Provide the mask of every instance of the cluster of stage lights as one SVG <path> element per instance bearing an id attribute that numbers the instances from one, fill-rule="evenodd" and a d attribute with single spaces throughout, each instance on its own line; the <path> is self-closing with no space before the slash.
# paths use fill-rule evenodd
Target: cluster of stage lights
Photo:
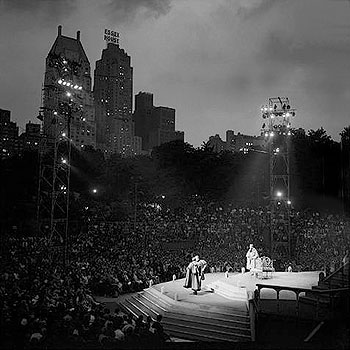
<path id="1" fill-rule="evenodd" d="M 282 199 L 283 195 L 284 194 L 280 191 L 277 191 L 276 193 L 276 197 L 277 197 L 279 201 L 278 200 L 278 204 L 281 204 L 280 200 Z M 290 200 L 289 199 L 286 201 L 287 205 L 291 205 L 292 204 Z"/>
<path id="2" fill-rule="evenodd" d="M 67 186 L 66 185 L 62 185 L 59 187 L 60 189 L 63 193 L 63 194 L 67 194 Z"/>
<path id="3" fill-rule="evenodd" d="M 272 112 L 274 111 L 278 113 L 279 114 L 285 112 L 287 110 L 288 112 L 291 108 L 290 109 L 290 105 L 284 103 L 281 107 L 282 108 L 278 108 L 277 104 L 274 105 L 274 107 L 263 106 L 261 109 L 261 111 L 266 113 L 267 112 Z M 291 113 L 287 112 L 287 113 L 291 115 L 288 116 L 294 116 L 295 114 L 295 112 L 293 110 Z M 282 110 L 283 112 L 280 111 Z"/>
<path id="4" fill-rule="evenodd" d="M 265 132 L 265 137 L 274 137 L 276 134 L 281 135 L 287 136 L 291 136 L 291 131 L 285 132 L 280 132 L 276 133 L 272 131 L 273 132 Z"/>
<path id="5" fill-rule="evenodd" d="M 63 79 L 59 79 L 58 82 L 59 85 L 61 85 L 69 87 L 75 90 L 81 90 L 83 89 L 82 86 L 80 86 L 71 82 L 67 81 L 66 81 Z M 67 92 L 67 95 L 68 96 L 71 96 L 69 95 L 68 94 Z"/>
<path id="6" fill-rule="evenodd" d="M 283 124 L 274 125 L 273 127 L 277 131 L 267 131 L 264 133 L 265 137 L 272 137 L 276 134 L 280 135 L 289 136 L 291 135 L 291 131 L 289 130 L 291 127 L 291 123 L 285 118 L 289 118 L 295 116 L 295 111 L 290 109 L 290 105 L 283 104 L 280 109 L 275 103 L 274 107 L 263 106 L 261 109 L 263 119 L 270 119 L 273 124 L 272 120 L 279 117 L 283 117 Z M 264 129 L 266 124 L 264 123 L 262 128 Z"/>
<path id="7" fill-rule="evenodd" d="M 272 119 L 274 119 L 276 117 L 281 117 L 288 118 L 296 115 L 295 114 L 294 112 L 278 112 L 274 111 L 274 113 L 269 114 L 267 110 L 266 112 L 264 107 L 264 109 L 262 108 L 263 113 L 264 111 L 263 118 L 265 119 L 269 117 Z"/>

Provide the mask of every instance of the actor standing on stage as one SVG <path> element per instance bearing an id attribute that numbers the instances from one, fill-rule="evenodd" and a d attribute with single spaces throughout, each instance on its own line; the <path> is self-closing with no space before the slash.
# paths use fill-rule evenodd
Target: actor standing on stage
<path id="1" fill-rule="evenodd" d="M 186 278 L 184 287 L 186 288 L 190 288 L 193 290 L 193 294 L 197 296 L 197 292 L 201 290 L 201 281 L 204 280 L 204 271 L 207 266 L 207 265 L 206 261 L 202 260 L 200 260 L 198 255 L 196 255 L 192 260 L 192 262 L 188 265 L 186 273 Z"/>
<path id="2" fill-rule="evenodd" d="M 253 244 L 250 244 L 249 249 L 246 255 L 247 260 L 246 269 L 251 271 L 253 269 L 256 267 L 256 260 L 259 256 L 258 252 L 257 251 L 253 246 Z"/>

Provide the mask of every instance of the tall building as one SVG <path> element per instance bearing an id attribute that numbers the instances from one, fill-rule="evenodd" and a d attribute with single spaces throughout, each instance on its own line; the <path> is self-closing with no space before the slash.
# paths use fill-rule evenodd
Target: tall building
<path id="1" fill-rule="evenodd" d="M 96 62 L 96 67 L 94 73 L 94 98 L 96 115 L 97 131 L 97 147 L 107 153 L 117 153 L 123 156 L 133 156 L 141 153 L 141 139 L 135 136 L 132 115 L 133 77 L 133 69 L 131 66 L 131 58 L 118 44 L 108 43 L 106 48 L 102 51 L 102 58 Z"/>
<path id="2" fill-rule="evenodd" d="M 62 35 L 62 26 L 58 26 L 58 35 L 46 59 L 46 65 L 44 81 L 43 108 L 43 131 L 45 135 L 52 136 L 56 136 L 66 129 L 67 136 L 69 128 L 71 141 L 77 146 L 83 147 L 87 145 L 96 147 L 96 128 L 95 117 L 91 87 L 91 77 L 90 64 L 80 40 L 80 31 L 77 32 L 76 39 Z"/>
<path id="3" fill-rule="evenodd" d="M 133 117 L 135 124 L 135 134 L 142 138 L 142 150 L 150 150 L 150 137 L 149 132 L 150 126 L 152 119 L 152 115 L 154 107 L 153 104 L 153 94 L 146 92 L 139 92 L 135 97 L 135 109 Z"/>
<path id="4" fill-rule="evenodd" d="M 24 150 L 38 150 L 39 148 L 41 133 L 41 128 L 40 124 L 34 123 L 33 124 L 30 120 L 28 124 L 27 122 L 25 129 L 25 132 L 20 135 L 19 138 L 19 142 L 21 151 Z"/>
<path id="5" fill-rule="evenodd" d="M 0 109 L 0 157 L 5 158 L 10 157 L 18 153 L 19 149 L 19 142 L 18 137 L 19 133 L 19 129 L 16 123 L 11 121 L 11 111 L 7 110 Z"/>
<path id="6" fill-rule="evenodd" d="M 134 113 L 135 129 L 135 135 L 142 137 L 142 149 L 145 151 L 149 151 L 153 148 L 162 144 L 176 140 L 184 140 L 184 132 L 178 131 L 175 130 L 175 109 L 161 106 L 157 107 L 153 106 L 153 94 L 146 92 L 139 92 L 135 97 L 135 109 Z"/>

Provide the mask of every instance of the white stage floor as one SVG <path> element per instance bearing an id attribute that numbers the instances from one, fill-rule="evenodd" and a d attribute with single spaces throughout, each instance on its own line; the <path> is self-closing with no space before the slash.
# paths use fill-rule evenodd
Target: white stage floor
<path id="1" fill-rule="evenodd" d="M 186 303 L 188 306 L 191 302 L 201 308 L 212 307 L 224 307 L 245 308 L 245 303 L 240 300 L 230 300 L 213 292 L 206 286 L 214 282 L 221 281 L 228 285 L 244 287 L 248 291 L 253 291 L 256 287 L 256 283 L 282 286 L 299 287 L 311 290 L 311 286 L 317 286 L 319 271 L 313 271 L 311 272 L 275 272 L 272 278 L 268 279 L 259 279 L 247 273 L 231 273 L 227 279 L 224 273 L 209 273 L 205 275 L 205 279 L 202 283 L 202 289 L 197 295 L 193 295 L 192 290 L 183 287 L 185 279 L 181 279 L 157 284 L 152 287 L 159 291 L 163 290 L 164 295 L 172 299 L 176 296 L 178 301 Z M 108 304 L 112 307 L 117 302 L 122 302 L 131 295 L 125 294 L 115 298 L 111 298 L 97 297 L 97 300 Z M 272 289 L 267 289 L 263 288 L 260 294 L 261 299 L 276 299 L 276 292 Z M 290 291 L 280 291 L 280 300 L 295 300 L 295 293 Z M 304 292 L 299 295 L 302 296 Z"/>
<path id="2" fill-rule="evenodd" d="M 256 284 L 263 284 L 284 286 L 295 287 L 299 287 L 311 290 L 311 286 L 316 286 L 318 282 L 319 271 L 313 271 L 309 272 L 275 272 L 272 278 L 268 279 L 259 279 L 254 276 L 251 276 L 249 272 L 243 274 L 239 273 L 231 273 L 227 279 L 224 273 L 209 273 L 205 275 L 205 279 L 202 283 L 202 291 L 196 296 L 191 294 L 191 289 L 187 289 L 183 287 L 185 279 L 181 279 L 162 283 L 152 286 L 161 292 L 162 286 L 164 294 L 174 299 L 176 294 L 179 301 L 183 301 L 199 303 L 210 303 L 211 298 L 206 286 L 213 282 L 220 281 L 236 287 L 245 287 L 247 291 L 252 291 L 256 289 Z M 265 288 L 261 290 L 261 299 L 276 299 L 276 291 Z M 291 291 L 280 291 L 280 299 L 295 300 L 295 293 Z M 221 297 L 223 306 L 226 303 L 225 298 Z M 221 304 L 219 299 L 215 302 Z"/>

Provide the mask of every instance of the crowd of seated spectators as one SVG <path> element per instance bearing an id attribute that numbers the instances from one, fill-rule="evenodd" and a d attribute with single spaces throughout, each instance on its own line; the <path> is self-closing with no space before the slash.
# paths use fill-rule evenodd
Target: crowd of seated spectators
<path id="1" fill-rule="evenodd" d="M 254 244 L 260 255 L 269 255 L 267 240 L 272 213 L 266 208 L 256 208 L 208 203 L 199 198 L 191 198 L 182 207 L 175 210 L 156 203 L 139 204 L 136 216 L 122 222 L 112 221 L 95 213 L 87 218 L 88 228 L 70 238 L 68 264 L 62 264 L 62 254 L 48 249 L 49 244 L 46 237 L 17 237 L 3 238 L 4 244 L 1 251 L 0 284 L 1 342 L 15 343 L 19 349 L 26 345 L 56 347 L 60 344 L 76 346 L 100 345 L 107 348 L 120 344 L 127 346 L 145 339 L 161 342 L 168 340 L 159 320 L 137 319 L 118 310 L 112 312 L 96 301 L 94 296 L 106 296 L 117 297 L 121 294 L 138 291 L 157 283 L 183 277 L 193 253 L 198 254 L 207 261 L 211 272 L 240 271 L 245 264 L 245 254 L 250 243 Z M 291 236 L 293 240 L 293 260 L 282 259 L 281 269 L 291 265 L 294 271 L 315 270 L 331 273 L 341 262 L 350 242 L 350 221 L 340 216 L 322 214 L 311 211 L 291 212 Z"/>

